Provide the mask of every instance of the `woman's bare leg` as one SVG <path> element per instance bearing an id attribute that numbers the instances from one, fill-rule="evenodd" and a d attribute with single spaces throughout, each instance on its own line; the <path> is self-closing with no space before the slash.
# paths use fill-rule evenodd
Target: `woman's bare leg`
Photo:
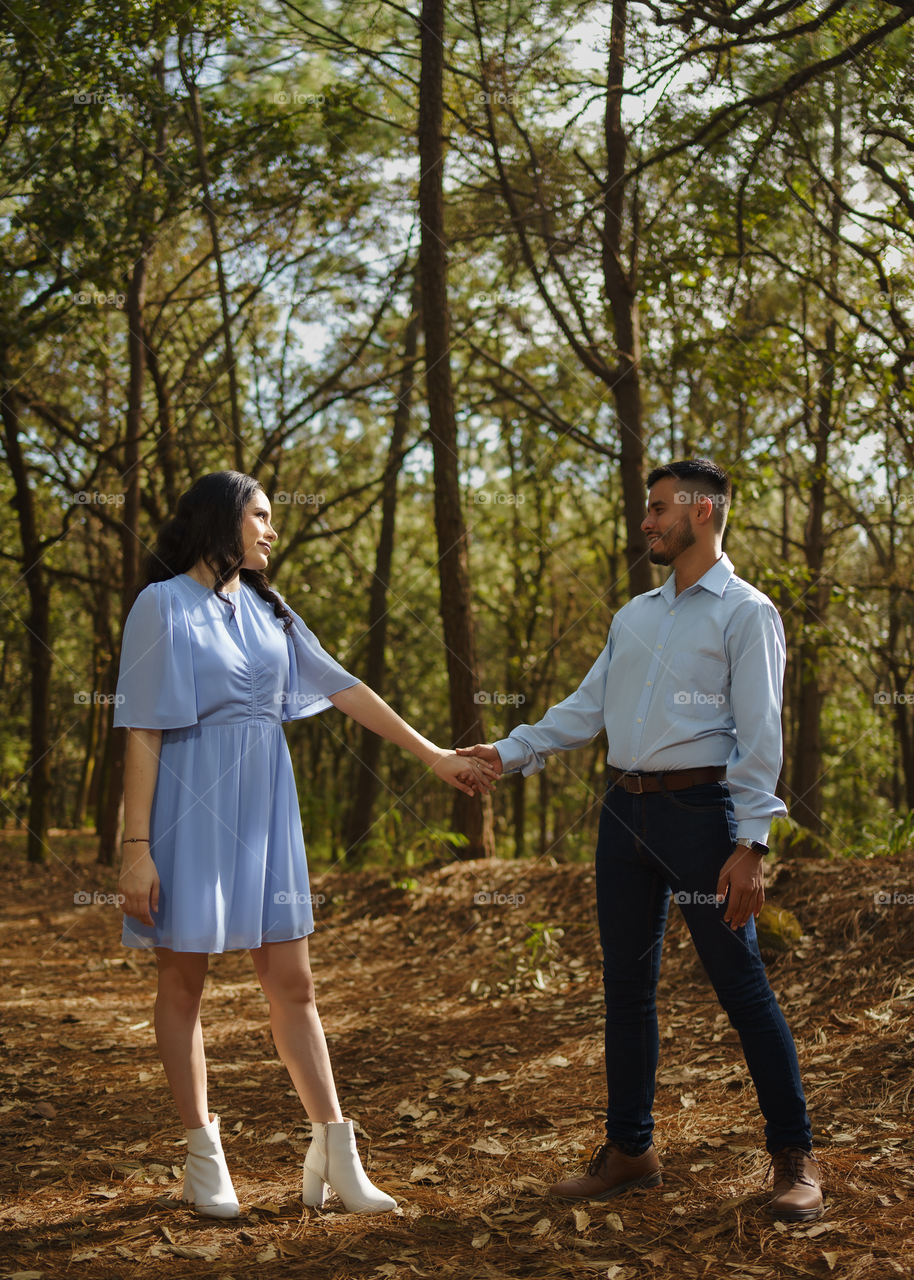
<path id="1" fill-rule="evenodd" d="M 155 1028 L 158 1050 L 182 1122 L 187 1129 L 203 1127 L 211 1121 L 207 1108 L 207 1081 L 202 1029 L 200 1021 L 200 1005 L 208 964 L 208 954 L 175 952 L 165 948 L 154 948 L 158 964 L 158 990 L 155 1008 Z"/>
<path id="2" fill-rule="evenodd" d="M 341 1122 L 343 1118 L 335 1088 L 327 1045 L 314 999 L 314 988 L 309 959 L 307 937 L 290 941 L 265 944 L 250 953 L 263 990 L 269 1002 L 272 1033 L 279 1054 L 288 1071 L 309 1119 L 317 1123 Z"/>

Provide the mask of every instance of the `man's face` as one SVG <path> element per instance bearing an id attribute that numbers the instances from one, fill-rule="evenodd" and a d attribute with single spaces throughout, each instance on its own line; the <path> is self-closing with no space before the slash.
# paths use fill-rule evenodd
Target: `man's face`
<path id="1" fill-rule="evenodd" d="M 649 557 L 652 563 L 665 566 L 671 565 L 680 554 L 696 543 L 696 537 L 691 524 L 692 501 L 684 504 L 676 501 L 677 481 L 671 477 L 664 477 L 651 488 L 648 500 L 648 513 L 641 527 L 647 536 L 649 545 Z"/>

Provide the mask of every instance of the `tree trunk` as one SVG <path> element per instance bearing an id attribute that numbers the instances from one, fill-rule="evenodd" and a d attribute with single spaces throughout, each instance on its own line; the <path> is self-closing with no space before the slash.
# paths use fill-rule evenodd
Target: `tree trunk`
<path id="1" fill-rule="evenodd" d="M 30 733 L 29 804 L 27 858 L 30 863 L 43 863 L 47 851 L 48 801 L 50 790 L 50 689 L 52 656 L 50 626 L 50 585 L 43 564 L 43 549 L 37 523 L 34 499 L 21 446 L 17 398 L 5 375 L 0 401 L 7 461 L 15 488 L 15 506 L 18 518 L 23 558 L 23 575 L 29 595 L 30 609 L 28 620 L 30 683 Z"/>
<path id="2" fill-rule="evenodd" d="M 825 318 L 824 347 L 819 356 L 819 384 L 813 441 L 814 459 L 809 512 L 804 549 L 809 583 L 802 605 L 802 638 L 799 655 L 799 686 L 791 816 L 815 834 L 822 833 L 821 802 L 822 750 L 821 737 L 823 633 L 830 589 L 823 575 L 826 544 L 824 525 L 827 498 L 829 441 L 834 428 L 835 371 L 837 344 L 837 321 L 833 311 Z M 834 293 L 837 283 L 841 211 L 839 199 L 833 196 L 831 206 L 829 279 Z M 842 106 L 840 94 L 836 94 L 833 121 L 832 158 L 833 181 L 839 193 L 841 185 L 841 124 Z M 815 841 L 801 842 L 794 851 L 800 856 L 818 856 L 820 849 Z"/>
<path id="3" fill-rule="evenodd" d="M 177 462 L 175 454 L 174 425 L 170 393 L 166 377 L 158 358 L 158 352 L 150 337 L 148 328 L 144 325 L 144 339 L 149 369 L 155 390 L 158 409 L 158 434 L 156 442 L 156 455 L 161 471 L 166 512 L 170 518 L 175 515 L 179 495 Z"/>
<path id="4" fill-rule="evenodd" d="M 539 823 L 539 859 L 546 857 L 550 846 L 549 819 L 549 811 L 550 789 L 547 768 L 543 768 L 538 775 Z"/>
<path id="5" fill-rule="evenodd" d="M 506 691 L 513 700 L 507 704 L 505 736 L 509 735 L 517 726 L 527 721 L 531 711 L 526 706 L 526 693 L 522 685 L 525 674 L 529 684 L 530 674 L 523 664 L 528 647 L 525 623 L 529 626 L 530 618 L 522 616 L 524 603 L 528 603 L 524 573 L 523 555 L 520 549 L 524 533 L 517 500 L 511 508 L 512 524 L 511 552 L 514 558 L 513 569 L 513 588 L 508 605 L 506 633 L 509 647 L 507 658 Z M 525 857 L 526 839 L 526 779 L 520 771 L 510 778 L 514 840 L 514 858 L 519 859 Z M 518 463 L 509 423 L 502 423 L 502 438 L 508 457 L 511 472 L 510 479 L 512 496 L 517 497 Z"/>
<path id="6" fill-rule="evenodd" d="M 85 740 L 84 756 L 71 818 L 71 827 L 79 831 L 84 825 L 88 802 L 98 750 L 99 729 L 102 713 L 102 708 L 94 696 L 89 706 Z M 98 689 L 98 644 L 93 649 L 92 674 L 93 691 Z"/>
<path id="7" fill-rule="evenodd" d="M 906 607 L 907 584 L 894 582 L 889 587 L 888 608 L 889 620 L 885 651 L 890 674 L 889 682 L 894 694 L 894 715 L 906 804 L 909 810 L 914 811 L 914 734 L 907 704 L 907 685 L 904 658 L 905 642 L 902 614 Z M 901 651 L 899 654 L 899 639 L 901 639 Z M 893 577 L 895 567 L 892 563 Z"/>
<path id="8" fill-rule="evenodd" d="M 824 520 L 826 510 L 828 450 L 832 424 L 832 403 L 834 387 L 834 356 L 836 344 L 836 323 L 830 317 L 826 324 L 825 353 L 820 365 L 819 397 L 814 440 L 814 467 L 804 548 L 808 581 L 801 608 L 802 636 L 798 657 L 799 673 L 795 749 L 792 789 L 791 816 L 814 833 L 821 834 L 821 785 L 822 763 L 821 727 L 822 694 L 820 669 L 823 653 L 822 643 L 829 587 L 823 578 L 825 549 Z M 818 856 L 820 850 L 814 841 L 800 843 L 794 851 L 800 856 Z"/>
<path id="9" fill-rule="evenodd" d="M 512 803 L 513 812 L 512 817 L 514 833 L 514 857 L 520 859 L 525 856 L 526 848 L 525 828 L 526 824 L 526 779 L 522 773 L 518 771 L 511 779 Z"/>
<path id="10" fill-rule="evenodd" d="M 620 473 L 627 540 L 626 555 L 631 596 L 653 589 L 653 580 L 646 536 L 641 528 L 646 508 L 640 367 L 641 355 L 637 301 L 638 281 L 638 193 L 632 199 L 629 264 L 623 262 L 623 229 L 625 216 L 627 139 L 622 119 L 622 106 L 627 16 L 627 0 L 613 0 L 605 111 L 606 179 L 603 198 L 604 218 L 602 265 L 605 294 L 611 310 L 619 364 L 613 389 L 620 436 Z"/>
<path id="11" fill-rule="evenodd" d="M 914 812 L 914 734 L 907 706 L 900 699 L 906 696 L 903 682 L 899 680 L 900 690 L 896 685 L 896 693 L 900 696 L 895 706 L 896 727 L 899 743 L 905 799 L 909 811 Z"/>
<path id="12" fill-rule="evenodd" d="M 410 421 L 412 391 L 415 379 L 415 363 L 418 344 L 420 295 L 418 281 L 414 280 L 410 301 L 410 314 L 404 339 L 404 365 L 388 448 L 388 456 L 383 480 L 381 525 L 376 555 L 376 566 L 370 589 L 368 638 L 365 683 L 383 698 L 386 667 L 387 596 L 390 578 L 395 534 L 398 477 L 402 466 L 402 451 Z M 351 863 L 358 863 L 363 855 L 365 843 L 373 824 L 373 809 L 378 786 L 378 771 L 382 739 L 362 726 L 358 756 L 358 768 L 354 799 L 347 817 L 344 839 L 345 858 Z"/>
<path id="13" fill-rule="evenodd" d="M 143 391 L 145 371 L 144 316 L 147 273 L 147 255 L 151 249 L 151 241 L 143 240 L 128 288 L 126 310 L 128 333 L 129 380 L 123 467 L 121 474 L 125 497 L 124 512 L 119 530 L 121 542 L 122 584 L 120 636 L 136 595 L 139 560 L 140 459 L 139 441 L 142 429 Z M 110 743 L 105 781 L 105 800 L 99 832 L 98 862 L 107 866 L 113 865 L 117 850 L 123 815 L 123 788 L 127 735 L 127 728 L 116 728 L 109 722 Z M 116 665 L 119 660 L 119 652 L 113 656 Z"/>
<path id="14" fill-rule="evenodd" d="M 87 793 L 86 809 L 87 815 L 91 814 L 92 822 L 97 834 L 101 830 L 104 808 L 106 765 L 109 737 L 108 714 L 101 708 L 98 723 L 98 732 L 95 750 L 95 760 Z"/>
<path id="15" fill-rule="evenodd" d="M 421 224 L 420 263 L 428 409 L 434 462 L 435 521 L 439 556 L 440 605 L 449 680 L 452 745 L 466 746 L 485 741 L 484 721 L 473 696 L 478 690 L 474 623 L 472 618 L 466 531 L 461 504 L 457 432 L 449 352 L 449 316 L 447 286 L 447 257 L 442 176 L 444 157 L 442 137 L 445 21 L 444 0 L 423 0 L 421 15 L 421 58 L 418 130 L 420 168 L 419 209 Z M 485 847 L 484 814 L 479 799 L 455 792 L 452 826 L 469 840 L 466 857 L 487 856 L 495 850 Z"/>
<path id="16" fill-rule="evenodd" d="M 181 75 L 188 94 L 188 106 L 194 137 L 203 198 L 202 203 L 209 227 L 218 283 L 224 340 L 225 356 L 230 396 L 232 444 L 235 471 L 244 472 L 244 450 L 237 381 L 237 371 L 233 344 L 227 287 L 218 229 L 218 220 L 211 200 L 210 179 L 206 153 L 202 111 L 196 82 L 189 74 L 183 50 L 183 41 L 179 41 L 178 54 Z"/>

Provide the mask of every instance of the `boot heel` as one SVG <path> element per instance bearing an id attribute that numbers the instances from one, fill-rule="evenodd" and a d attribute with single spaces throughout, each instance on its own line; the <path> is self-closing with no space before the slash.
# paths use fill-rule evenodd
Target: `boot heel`
<path id="1" fill-rule="evenodd" d="M 323 1204 L 329 1189 L 327 1185 L 322 1178 L 303 1166 L 302 1187 L 302 1198 L 303 1204 L 309 1207 L 318 1207 Z"/>

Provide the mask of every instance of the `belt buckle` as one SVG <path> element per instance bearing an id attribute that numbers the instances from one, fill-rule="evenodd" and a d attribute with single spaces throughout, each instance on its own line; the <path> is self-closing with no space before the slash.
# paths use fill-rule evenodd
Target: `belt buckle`
<path id="1" fill-rule="evenodd" d="M 633 774 L 625 773 L 626 780 L 631 779 L 638 784 L 629 786 L 627 780 L 625 784 L 625 789 L 629 792 L 635 794 L 643 794 L 643 783 L 640 774 Z"/>

